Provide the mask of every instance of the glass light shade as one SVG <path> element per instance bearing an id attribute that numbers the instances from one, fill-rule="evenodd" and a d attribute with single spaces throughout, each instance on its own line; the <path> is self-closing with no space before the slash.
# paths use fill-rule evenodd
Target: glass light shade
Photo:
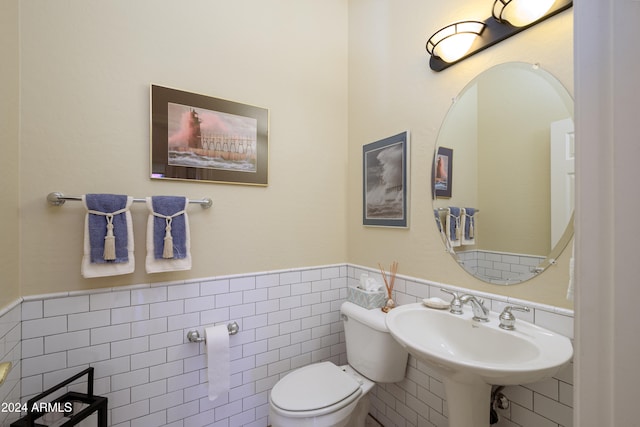
<path id="1" fill-rule="evenodd" d="M 427 50 L 431 55 L 436 56 L 449 63 L 454 62 L 466 55 L 475 40 L 484 30 L 485 24 L 477 21 L 465 21 L 452 24 L 437 31 L 427 42 Z"/>
<path id="2" fill-rule="evenodd" d="M 549 10 L 555 2 L 555 0 L 495 0 L 493 7 L 493 16 L 500 21 L 506 21 L 516 27 L 522 27 L 528 25 L 544 16 Z"/>

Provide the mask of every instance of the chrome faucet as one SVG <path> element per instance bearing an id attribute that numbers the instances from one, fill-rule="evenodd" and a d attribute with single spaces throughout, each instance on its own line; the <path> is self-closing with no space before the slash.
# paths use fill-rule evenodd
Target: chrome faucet
<path id="1" fill-rule="evenodd" d="M 490 310 L 484 305 L 484 300 L 476 298 L 475 296 L 467 294 L 460 297 L 462 304 L 468 303 L 471 305 L 473 312 L 473 320 L 480 322 L 489 322 L 489 314 Z"/>

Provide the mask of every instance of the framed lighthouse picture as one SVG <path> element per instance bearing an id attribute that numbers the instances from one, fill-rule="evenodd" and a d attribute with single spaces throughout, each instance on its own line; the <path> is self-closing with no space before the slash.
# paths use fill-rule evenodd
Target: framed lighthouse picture
<path id="1" fill-rule="evenodd" d="M 151 84 L 151 145 L 150 166 L 152 179 L 167 179 L 268 186 L 269 114 L 268 109 L 222 99 L 159 86 Z"/>

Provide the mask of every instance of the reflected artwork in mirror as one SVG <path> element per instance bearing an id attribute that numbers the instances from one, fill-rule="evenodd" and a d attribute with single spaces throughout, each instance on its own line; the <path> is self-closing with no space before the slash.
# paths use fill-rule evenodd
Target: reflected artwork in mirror
<path id="1" fill-rule="evenodd" d="M 574 170 L 573 99 L 564 86 L 553 76 L 536 65 L 515 62 L 498 65 L 485 71 L 472 80 L 455 99 L 442 124 L 435 149 L 432 178 L 436 176 L 439 148 L 445 147 L 456 152 L 455 187 L 445 198 L 435 190 L 435 178 L 432 183 L 433 208 L 436 222 L 446 248 L 466 271 L 484 282 L 502 285 L 520 283 L 537 275 L 553 264 L 573 236 Z"/>

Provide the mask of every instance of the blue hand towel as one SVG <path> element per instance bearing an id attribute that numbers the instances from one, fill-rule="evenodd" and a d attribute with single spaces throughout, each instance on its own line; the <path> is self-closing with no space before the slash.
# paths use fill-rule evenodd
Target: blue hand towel
<path id="1" fill-rule="evenodd" d="M 460 217 L 461 209 L 458 207 L 449 207 L 446 217 L 446 235 L 451 247 L 456 247 L 461 245 L 461 236 Z"/>
<path id="2" fill-rule="evenodd" d="M 188 253 L 186 242 L 187 238 L 186 215 L 185 209 L 187 201 L 185 197 L 163 196 L 153 196 L 151 201 L 154 217 L 153 238 L 155 259 L 181 259 L 186 258 Z"/>
<path id="3" fill-rule="evenodd" d="M 189 221 L 186 210 L 188 199 L 181 197 L 158 196 L 146 198 L 146 203 L 149 213 L 147 224 L 147 237 L 146 241 L 147 251 L 145 265 L 147 273 L 159 273 L 173 271 L 191 270 L 191 263 Z"/>
<path id="4" fill-rule="evenodd" d="M 85 194 L 85 203 L 89 212 L 88 217 L 88 227 L 90 251 L 90 262 L 99 264 L 110 263 L 124 263 L 129 262 L 128 237 L 129 230 L 127 224 L 126 213 L 128 209 L 128 197 L 124 195 L 100 194 Z M 115 253 L 108 257 L 105 252 L 105 239 L 111 238 L 111 233 L 115 241 Z M 110 224 L 112 225 L 112 233 L 109 232 Z"/>

